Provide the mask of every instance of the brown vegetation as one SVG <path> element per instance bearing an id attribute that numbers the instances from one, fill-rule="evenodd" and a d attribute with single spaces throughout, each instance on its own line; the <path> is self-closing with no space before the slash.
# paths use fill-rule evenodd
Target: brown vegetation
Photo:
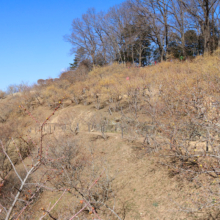
<path id="1" fill-rule="evenodd" d="M 0 213 L 1 219 L 72 219 L 78 216 L 82 219 L 145 219 L 166 218 L 170 219 L 199 217 L 207 220 L 208 215 L 215 217 L 219 208 L 220 197 L 218 190 L 220 170 L 219 163 L 219 106 L 220 59 L 217 52 L 212 56 L 197 57 L 194 61 L 178 62 L 166 62 L 143 68 L 127 67 L 117 64 L 96 68 L 82 75 L 76 70 L 62 74 L 59 79 L 46 82 L 40 81 L 32 88 L 24 88 L 19 95 L 14 94 L 0 100 L 0 130 L 1 148 L 0 161 L 1 171 L 0 194 Z"/>

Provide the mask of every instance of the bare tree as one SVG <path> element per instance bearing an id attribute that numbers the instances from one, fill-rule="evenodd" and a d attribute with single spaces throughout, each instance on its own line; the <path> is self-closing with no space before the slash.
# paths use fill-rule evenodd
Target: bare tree
<path id="1" fill-rule="evenodd" d="M 160 11 L 161 10 L 162 13 L 163 7 L 161 8 L 159 2 L 146 0 L 137 0 L 131 2 L 131 6 L 134 11 L 136 15 L 140 17 L 140 19 L 145 26 L 150 26 L 151 31 L 149 35 L 149 36 L 154 43 L 158 46 L 161 61 L 162 60 L 164 60 L 164 55 L 165 57 L 166 51 L 164 46 L 165 42 L 168 46 L 168 35 L 167 16 L 167 10 L 164 9 L 165 10 L 163 16 L 162 14 L 162 18 L 159 18 L 160 14 Z M 165 21 L 161 20 L 163 19 L 165 18 Z M 160 9 L 159 11 L 158 8 L 159 6 L 159 10 Z"/>
<path id="2" fill-rule="evenodd" d="M 79 48 L 81 48 L 86 51 L 85 55 L 88 55 L 92 60 L 93 64 L 95 64 L 95 57 L 97 50 L 97 39 L 96 39 L 94 31 L 91 25 L 90 26 L 91 23 L 89 14 L 84 14 L 82 17 L 82 19 L 74 19 L 72 23 L 72 31 L 71 35 L 67 36 L 66 35 L 66 40 L 72 44 L 73 45 L 72 52 L 76 52 Z"/>
<path id="3" fill-rule="evenodd" d="M 186 56 L 185 45 L 185 31 L 187 27 L 186 26 L 186 10 L 181 1 L 179 0 L 172 0 L 170 1 L 170 5 L 169 12 L 170 10 L 170 15 L 172 18 L 170 23 L 169 24 L 169 25 L 174 31 L 176 33 L 181 37 L 179 37 L 181 40 L 181 44 L 180 46 L 182 50 L 182 53 L 184 57 Z"/>
<path id="4" fill-rule="evenodd" d="M 194 21 L 199 24 L 200 29 L 202 36 L 204 40 L 203 46 L 204 48 L 204 52 L 209 52 L 210 50 L 211 37 L 210 30 L 210 22 L 211 16 L 215 14 L 215 12 L 217 9 L 219 4 L 219 0 L 191 0 L 185 1 L 181 0 L 182 3 L 189 14 L 191 15 L 192 21 Z"/>

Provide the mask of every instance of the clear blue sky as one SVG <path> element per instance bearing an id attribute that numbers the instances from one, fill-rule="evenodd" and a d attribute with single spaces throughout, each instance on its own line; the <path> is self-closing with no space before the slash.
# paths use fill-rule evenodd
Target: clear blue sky
<path id="1" fill-rule="evenodd" d="M 63 35 L 71 33 L 71 23 L 74 18 L 81 17 L 82 14 L 86 12 L 88 8 L 94 7 L 98 11 L 107 11 L 109 7 L 111 7 L 124 1 L 124 0 L 47 0 L 0 0 L 0 89 L 5 90 L 10 84 L 20 84 L 23 80 L 23 82 L 31 84 L 35 82 L 40 78 L 45 79 L 49 77 L 56 78 L 63 69 L 67 68 L 74 57 L 70 53 L 71 45 L 63 40 Z"/>

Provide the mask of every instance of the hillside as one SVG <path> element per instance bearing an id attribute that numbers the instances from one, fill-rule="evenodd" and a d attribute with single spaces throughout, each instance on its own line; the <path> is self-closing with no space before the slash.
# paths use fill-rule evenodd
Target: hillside
<path id="1" fill-rule="evenodd" d="M 0 159 L 1 178 L 0 219 L 123 219 L 127 220 L 138 219 L 218 219 L 218 213 L 220 198 L 218 187 L 220 183 L 219 112 L 220 102 L 219 98 L 220 86 L 220 58 L 217 51 L 213 56 L 201 56 L 192 61 L 181 62 L 177 61 L 160 63 L 154 66 L 138 68 L 115 64 L 103 67 L 97 67 L 88 73 L 81 69 L 64 73 L 58 80 L 41 80 L 33 87 L 28 89 L 24 88 L 20 93 L 6 96 L 0 100 L 0 137 L 2 144 Z M 11 215 L 6 216 L 12 206 Z M 28 172 L 27 180 L 23 181 Z M 12 207 L 13 201 L 17 202 Z M 19 194 L 17 201 L 15 196 Z"/>

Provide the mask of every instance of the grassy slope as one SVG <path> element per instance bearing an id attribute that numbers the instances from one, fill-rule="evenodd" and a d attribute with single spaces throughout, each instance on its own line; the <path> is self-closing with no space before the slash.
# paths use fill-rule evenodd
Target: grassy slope
<path id="1" fill-rule="evenodd" d="M 71 121 L 72 127 L 75 127 L 78 122 L 80 129 L 79 134 L 75 136 L 70 132 L 57 129 L 53 131 L 51 135 L 47 135 L 49 139 L 53 139 L 53 134 L 56 138 L 61 139 L 67 135 L 86 147 L 82 149 L 82 153 L 89 150 L 90 145 L 93 149 L 93 162 L 97 168 L 97 173 L 101 173 L 103 162 L 108 168 L 109 176 L 113 177 L 112 187 L 116 200 L 109 199 L 109 206 L 115 202 L 115 209 L 123 219 L 189 219 L 194 217 L 183 212 L 179 212 L 185 201 L 188 202 L 187 198 L 190 192 L 196 190 L 194 183 L 169 176 L 169 170 L 158 163 L 160 159 L 159 154 L 148 154 L 147 151 L 141 144 L 143 137 L 139 137 L 133 141 L 128 141 L 128 137 L 122 139 L 120 132 L 108 131 L 106 140 L 99 138 L 99 132 L 88 132 L 87 122 L 94 119 L 98 120 L 105 117 L 112 122 L 116 122 L 121 116 L 119 111 L 116 112 L 112 111 L 112 115 L 109 115 L 109 105 L 113 108 L 117 105 L 117 101 L 112 103 L 107 100 L 112 97 L 116 99 L 120 96 L 122 97 L 121 105 L 128 100 L 127 96 L 129 92 L 136 88 L 143 88 L 147 85 L 153 92 L 157 94 L 159 89 L 163 89 L 166 94 L 180 97 L 189 95 L 192 88 L 199 82 L 201 87 L 208 93 L 210 92 L 209 88 L 209 84 L 207 80 L 215 82 L 215 78 L 219 76 L 219 58 L 217 56 L 204 58 L 200 57 L 193 63 L 163 63 L 153 67 L 149 67 L 138 69 L 133 68 L 129 69 L 118 65 L 96 69 L 90 73 L 88 80 L 82 83 L 78 83 L 75 87 L 86 86 L 90 88 L 87 94 L 87 100 L 91 100 L 93 103 L 87 106 L 81 104 L 77 105 L 73 104 L 58 111 L 58 113 L 51 119 L 50 123 L 58 123 Z M 65 212 L 69 212 L 69 206 L 76 207 L 80 199 L 67 193 L 53 210 L 52 214 L 60 219 L 65 219 Z M 58 197 L 57 193 L 45 191 L 38 200 L 32 207 L 33 216 L 37 219 L 42 215 L 41 207 L 47 207 L 50 202 L 54 203 Z M 10 121 L 16 115 L 19 128 L 22 127 L 21 133 L 25 134 L 28 129 L 32 128 L 31 136 L 38 137 L 34 130 L 36 124 L 24 114 L 19 114 L 15 112 L 9 117 Z M 42 121 L 46 118 L 50 111 L 46 104 L 32 109 L 33 115 L 37 117 Z M 48 97 L 54 96 L 58 99 L 64 94 L 55 93 L 49 87 L 42 91 L 43 96 Z M 69 86 L 67 90 L 58 89 L 64 93 L 65 98 L 64 102 L 68 103 L 68 99 L 74 90 L 73 86 Z M 95 94 L 99 94 L 99 98 L 104 108 L 98 110 L 95 108 L 96 102 Z M 140 121 L 150 121 L 149 116 L 147 116 L 140 111 L 138 115 Z M 85 213 L 79 219 L 92 219 L 93 215 L 89 215 Z M 14 102 L 9 98 L 1 101 L 2 104 Z M 207 210 L 203 212 L 194 215 L 206 217 Z M 90 171 L 88 166 L 84 172 L 86 177 Z M 107 219 L 104 213 L 100 212 L 102 219 Z M 60 146 L 55 144 L 51 147 L 58 148 Z M 130 80 L 126 81 L 126 76 L 130 76 Z M 115 219 L 112 216 L 108 219 Z M 48 96 L 48 91 L 52 92 Z M 217 93 L 213 92 L 214 97 Z"/>

